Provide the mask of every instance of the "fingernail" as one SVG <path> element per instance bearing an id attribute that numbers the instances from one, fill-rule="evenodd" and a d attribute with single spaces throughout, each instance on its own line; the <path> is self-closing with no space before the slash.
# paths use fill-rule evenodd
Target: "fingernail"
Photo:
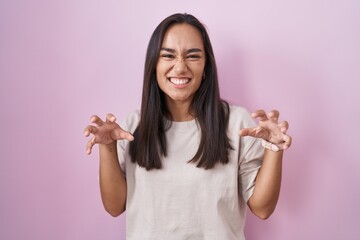
<path id="1" fill-rule="evenodd" d="M 115 117 L 113 115 L 110 119 L 110 121 L 114 122 L 115 121 Z"/>

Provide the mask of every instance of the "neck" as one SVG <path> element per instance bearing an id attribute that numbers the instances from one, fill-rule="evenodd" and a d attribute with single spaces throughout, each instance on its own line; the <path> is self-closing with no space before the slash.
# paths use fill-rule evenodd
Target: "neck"
<path id="1" fill-rule="evenodd" d="M 181 102 L 167 101 L 167 105 L 168 109 L 171 114 L 172 118 L 173 121 L 178 122 L 189 121 L 195 118 L 193 114 L 191 113 L 190 112 L 190 102 Z"/>

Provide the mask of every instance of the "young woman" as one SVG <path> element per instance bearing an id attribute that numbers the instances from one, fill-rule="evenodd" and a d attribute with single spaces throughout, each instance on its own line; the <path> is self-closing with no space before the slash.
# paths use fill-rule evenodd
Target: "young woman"
<path id="1" fill-rule="evenodd" d="M 97 116 L 90 117 L 93 124 L 86 127 L 84 136 L 94 135 L 87 145 L 87 153 L 90 154 L 93 146 L 98 143 L 100 154 L 100 188 L 104 207 L 113 216 L 117 216 L 126 210 L 127 227 L 126 232 L 127 239 L 154 239 L 158 240 L 165 239 L 215 239 L 243 239 L 246 204 L 255 215 L 263 219 L 268 218 L 275 209 L 280 190 L 283 150 L 291 145 L 291 137 L 286 134 L 288 122 L 278 122 L 279 112 L 274 110 L 267 114 L 261 109 L 250 115 L 243 107 L 231 106 L 220 98 L 216 65 L 212 48 L 206 29 L 194 16 L 187 14 L 174 14 L 161 22 L 152 34 L 147 51 L 145 65 L 141 111 L 130 114 L 120 127 L 116 122 L 116 117 L 109 113 L 104 121 Z M 253 118 L 258 119 L 258 126 L 254 123 Z"/>

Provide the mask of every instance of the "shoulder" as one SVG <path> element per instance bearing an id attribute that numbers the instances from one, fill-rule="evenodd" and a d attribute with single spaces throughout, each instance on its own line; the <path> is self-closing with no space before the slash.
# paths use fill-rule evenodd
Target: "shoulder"
<path id="1" fill-rule="evenodd" d="M 122 121 L 121 127 L 125 130 L 133 133 L 138 125 L 140 121 L 140 112 L 141 111 L 137 110 L 130 113 L 126 116 L 124 121 Z"/>
<path id="2" fill-rule="evenodd" d="M 231 126 L 234 124 L 240 127 L 241 128 L 254 126 L 256 124 L 251 116 L 251 115 L 247 109 L 241 106 L 231 105 L 229 103 L 229 125 Z"/>
<path id="3" fill-rule="evenodd" d="M 234 115 L 241 116 L 249 115 L 249 113 L 247 109 L 241 106 L 240 106 L 229 104 L 230 115 Z"/>

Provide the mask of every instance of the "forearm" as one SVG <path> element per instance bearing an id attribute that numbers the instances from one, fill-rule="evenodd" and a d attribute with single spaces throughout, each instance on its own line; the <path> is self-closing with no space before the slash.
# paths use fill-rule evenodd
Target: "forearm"
<path id="1" fill-rule="evenodd" d="M 103 145 L 99 144 L 100 162 L 100 168 L 99 172 L 100 178 L 100 188 L 102 200 L 105 208 L 107 212 L 113 216 L 117 216 L 125 211 L 126 197 L 127 190 L 125 177 L 123 175 L 121 171 L 120 166 L 117 155 L 117 151 L 116 142 L 108 145 Z"/>
<path id="2" fill-rule="evenodd" d="M 248 206 L 254 214 L 263 219 L 267 218 L 271 215 L 275 208 L 279 197 L 281 184 L 282 167 L 282 163 L 283 151 L 275 152 L 266 149 L 264 155 L 263 163 L 257 176 L 255 184 L 254 192 L 248 202 Z"/>

